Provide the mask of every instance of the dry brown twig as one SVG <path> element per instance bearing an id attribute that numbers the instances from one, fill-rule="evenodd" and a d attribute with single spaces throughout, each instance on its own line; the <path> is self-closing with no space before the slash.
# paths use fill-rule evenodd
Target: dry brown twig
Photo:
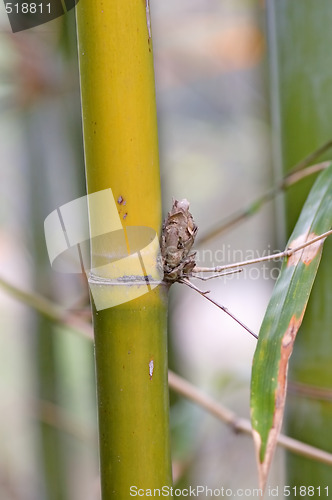
<path id="1" fill-rule="evenodd" d="M 271 200 L 279 193 L 303 179 L 327 168 L 330 163 L 327 161 L 312 165 L 309 164 L 318 159 L 325 152 L 332 147 L 332 141 L 329 141 L 314 152 L 302 160 L 289 171 L 276 185 L 269 189 L 246 207 L 241 209 L 224 220 L 218 223 L 213 227 L 205 231 L 199 238 L 197 244 L 201 246 L 214 239 L 242 222 L 255 213 L 267 202 Z"/>

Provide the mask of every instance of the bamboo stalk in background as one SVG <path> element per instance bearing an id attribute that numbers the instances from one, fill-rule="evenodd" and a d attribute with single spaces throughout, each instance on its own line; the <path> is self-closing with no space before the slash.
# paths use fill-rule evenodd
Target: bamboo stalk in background
<path id="1" fill-rule="evenodd" d="M 318 9 L 315 0 L 304 0 L 300 2 L 290 2 L 286 0 L 270 0 L 268 7 L 271 63 L 272 73 L 272 92 L 275 122 L 280 124 L 280 146 L 284 174 L 294 163 L 331 137 L 332 88 L 332 58 L 330 48 L 332 41 L 331 23 L 332 19 L 332 6 L 330 0 L 320 0 Z M 290 364 L 290 393 L 287 400 L 286 417 L 287 434 L 315 446 L 321 447 L 327 451 L 332 451 L 332 435 L 331 431 L 332 405 L 330 399 L 322 396 L 332 384 L 332 338 L 331 334 L 332 314 L 332 270 L 331 266 L 332 252 L 332 240 L 327 240 L 324 246 L 324 253 L 305 317 L 297 338 Z M 315 497 L 320 495 L 316 488 L 321 488 L 321 495 L 326 486 L 332 487 L 331 467 L 288 453 L 286 484 L 298 490 L 292 489 L 290 498 L 298 498 L 301 486 L 314 486 Z M 309 179 L 290 189 L 286 199 L 286 227 L 289 235 L 313 180 Z"/>
<path id="2" fill-rule="evenodd" d="M 88 194 L 111 187 L 124 231 L 131 226 L 151 227 L 159 237 L 161 224 L 161 201 L 159 172 L 157 126 L 151 32 L 149 14 L 145 2 L 110 0 L 80 0 L 77 6 L 77 21 L 86 171 Z M 102 499 L 129 499 L 131 486 L 142 488 L 160 488 L 171 483 L 171 472 L 169 442 L 166 321 L 167 315 L 167 290 L 163 284 L 139 298 L 127 301 L 117 306 L 100 310 L 93 308 L 97 382 Z M 121 302 L 121 294 L 131 297 L 132 291 L 146 285 L 142 266 L 138 274 L 135 258 L 129 257 L 116 271 L 98 267 L 99 258 L 106 262 L 115 257 L 108 247 L 99 247 L 92 240 L 92 260 L 95 278 L 100 281 L 99 299 L 112 298 Z M 101 219 L 112 215 L 100 213 L 89 221 L 92 234 Z M 154 250 L 145 258 L 152 263 L 157 258 Z"/>

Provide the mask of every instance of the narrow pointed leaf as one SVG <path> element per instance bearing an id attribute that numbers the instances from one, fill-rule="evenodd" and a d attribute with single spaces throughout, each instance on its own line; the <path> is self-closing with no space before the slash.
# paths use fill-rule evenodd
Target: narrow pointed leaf
<path id="1" fill-rule="evenodd" d="M 284 410 L 286 391 L 288 363 L 293 347 L 296 335 L 301 324 L 320 261 L 324 238 L 287 257 L 283 262 L 280 275 L 277 281 L 262 324 L 253 361 L 251 387 L 251 413 L 252 425 L 259 471 L 260 487 L 265 488 L 267 477 L 281 426 Z M 332 223 L 332 163 L 317 179 L 305 203 L 298 221 L 288 243 L 288 248 L 295 248 L 302 244 L 331 229 Z"/>

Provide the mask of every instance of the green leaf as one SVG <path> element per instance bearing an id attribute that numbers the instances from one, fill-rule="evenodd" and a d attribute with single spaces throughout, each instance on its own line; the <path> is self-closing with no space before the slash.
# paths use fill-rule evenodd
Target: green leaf
<path id="1" fill-rule="evenodd" d="M 251 385 L 251 418 L 259 471 L 260 487 L 264 490 L 278 435 L 281 427 L 284 410 L 286 391 L 288 363 L 293 347 L 297 332 L 301 324 L 320 261 L 324 238 L 284 259 L 280 275 L 277 281 L 260 330 L 259 337 L 253 361 Z M 312 239 L 319 235 L 329 231 L 332 225 L 332 163 L 328 168 L 319 175 L 304 205 L 298 221 L 288 243 L 288 248 L 296 248 L 303 243 Z"/>

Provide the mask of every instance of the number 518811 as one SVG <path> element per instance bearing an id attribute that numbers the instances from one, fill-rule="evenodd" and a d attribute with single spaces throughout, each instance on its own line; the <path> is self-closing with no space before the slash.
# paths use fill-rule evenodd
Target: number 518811
<path id="1" fill-rule="evenodd" d="M 50 14 L 51 12 L 51 3 L 49 3 L 45 5 L 42 3 L 39 4 L 35 3 L 21 3 L 23 4 L 15 3 L 5 3 L 5 7 L 7 14 L 15 13 L 20 14 L 41 14 L 46 13 Z"/>
<path id="2" fill-rule="evenodd" d="M 316 487 L 312 486 L 296 486 L 292 487 L 288 486 L 284 486 L 284 496 L 287 497 L 291 495 L 294 496 L 305 497 L 324 496 L 328 497 L 328 491 L 329 487 L 327 486 L 323 488 L 319 487 L 321 486 Z"/>

